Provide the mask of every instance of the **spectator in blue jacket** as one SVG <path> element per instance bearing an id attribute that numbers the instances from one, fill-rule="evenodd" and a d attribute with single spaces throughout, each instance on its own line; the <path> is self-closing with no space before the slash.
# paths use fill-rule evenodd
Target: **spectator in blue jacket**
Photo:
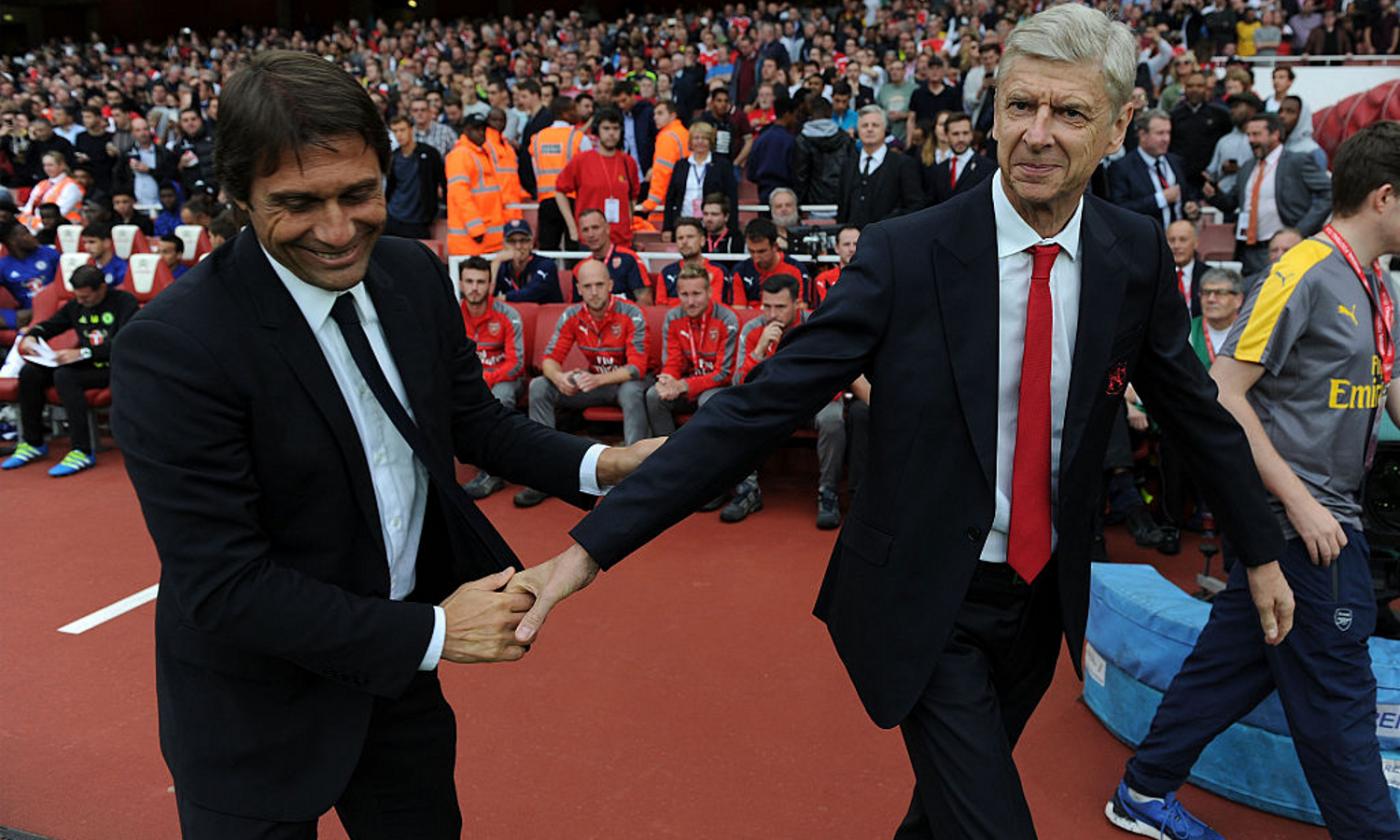
<path id="1" fill-rule="evenodd" d="M 797 100 L 777 99 L 774 104 L 775 120 L 762 130 L 754 141 L 746 169 L 747 178 L 757 185 L 759 203 L 766 204 L 772 191 L 780 187 L 794 188 L 792 173 L 792 164 L 795 147 L 794 129 L 796 125 Z"/>

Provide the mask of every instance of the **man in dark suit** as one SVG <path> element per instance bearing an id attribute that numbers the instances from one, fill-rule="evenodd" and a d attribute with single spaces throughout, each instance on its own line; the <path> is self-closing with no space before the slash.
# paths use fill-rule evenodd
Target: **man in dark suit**
<path id="1" fill-rule="evenodd" d="M 1200 70 L 1189 73 L 1183 80 L 1183 98 L 1170 112 L 1172 127 L 1171 152 L 1181 157 L 1186 173 L 1186 180 L 1194 192 L 1203 189 L 1203 172 L 1208 166 L 1219 139 L 1229 133 L 1232 124 L 1229 110 L 1208 100 L 1209 89 L 1205 75 Z"/>
<path id="2" fill-rule="evenodd" d="M 1172 120 L 1164 111 L 1153 109 L 1134 118 L 1139 147 L 1120 158 L 1109 167 L 1107 175 L 1110 201 L 1119 206 L 1151 217 L 1164 227 L 1176 221 L 1195 215 L 1197 204 L 1193 188 L 1189 185 L 1181 159 L 1168 151 L 1172 133 Z"/>
<path id="3" fill-rule="evenodd" d="M 454 784 L 455 722 L 434 671 L 439 662 L 510 661 L 525 655 L 510 631 L 533 599 L 499 591 L 518 564 L 509 547 L 456 485 L 452 456 L 588 506 L 590 482 L 619 480 L 639 450 L 598 449 L 587 441 L 553 433 L 500 405 L 486 387 L 440 260 L 416 242 L 379 238 L 386 216 L 381 179 L 389 163 L 388 137 L 368 94 L 342 71 L 306 53 L 267 50 L 233 76 L 223 90 L 218 152 L 221 183 L 251 224 L 135 317 L 114 346 L 112 424 L 162 562 L 155 633 L 161 745 L 174 782 L 183 834 L 192 838 L 314 838 L 317 819 L 333 806 L 353 838 L 458 838 L 462 824 Z"/>
<path id="4" fill-rule="evenodd" d="M 886 118 L 880 106 L 867 106 L 859 111 L 857 127 L 860 149 L 851 156 L 843 171 L 837 217 L 838 223 L 862 227 L 867 224 L 912 212 L 923 204 L 918 166 L 914 160 L 890 148 L 886 143 Z"/>
<path id="5" fill-rule="evenodd" d="M 1331 212 L 1332 191 L 1330 178 L 1309 153 L 1285 151 L 1282 144 L 1281 125 L 1277 113 L 1262 113 L 1254 116 L 1244 126 L 1255 157 L 1241 166 L 1232 191 L 1225 193 L 1206 183 L 1204 196 L 1216 207 L 1228 213 L 1238 213 L 1236 224 L 1236 258 L 1242 262 L 1242 274 L 1248 278 L 1268 268 L 1268 240 L 1284 227 L 1296 228 L 1304 238 L 1318 234 Z"/>
<path id="6" fill-rule="evenodd" d="M 1166 227 L 1165 236 L 1172 258 L 1174 277 L 1179 295 L 1192 317 L 1199 317 L 1201 313 L 1201 297 L 1200 280 L 1209 268 L 1208 264 L 1200 258 L 1197 251 L 1198 237 L 1194 224 L 1186 220 L 1177 220 Z"/>
<path id="7" fill-rule="evenodd" d="M 1289 592 L 1276 564 L 1282 545 L 1242 431 L 1215 401 L 1215 390 L 1188 343 L 1188 319 L 1179 303 L 1161 227 L 1083 193 L 1098 160 L 1122 143 L 1137 46 L 1128 28 L 1085 6 L 1066 3 L 1021 22 L 1007 39 L 996 94 L 999 173 L 975 190 L 928 210 L 871 226 L 862 233 L 856 256 L 816 314 L 743 384 L 718 395 L 573 532 L 574 546 L 511 580 L 538 595 L 516 636 L 528 641 L 554 605 L 732 483 L 837 391 L 863 373 L 871 383 L 869 464 L 828 567 L 816 606 L 867 710 L 881 727 L 901 726 L 918 783 L 899 837 L 1032 838 L 1035 833 L 1012 756 L 1013 746 L 1054 673 L 1062 632 L 1078 664 L 1088 610 L 1090 541 L 1108 436 L 1130 380 L 1166 431 L 1186 442 L 1210 504 L 1241 552 L 1266 631 L 1287 632 Z"/>
<path id="8" fill-rule="evenodd" d="M 616 84 L 613 100 L 623 116 L 623 149 L 639 164 L 641 177 L 645 180 L 652 166 L 657 132 L 652 103 L 638 97 L 635 83 L 627 79 Z"/>
<path id="9" fill-rule="evenodd" d="M 971 117 L 963 113 L 955 113 L 946 118 L 945 129 L 952 154 L 948 159 L 936 165 L 933 171 L 930 194 L 925 197 L 929 205 L 938 204 L 956 195 L 971 191 L 996 171 L 996 161 L 975 152 L 972 147 L 973 134 Z"/>

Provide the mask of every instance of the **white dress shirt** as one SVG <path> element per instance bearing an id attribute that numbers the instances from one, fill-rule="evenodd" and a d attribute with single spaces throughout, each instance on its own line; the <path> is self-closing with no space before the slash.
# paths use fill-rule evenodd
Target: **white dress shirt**
<path id="1" fill-rule="evenodd" d="M 866 174 L 867 161 L 869 161 L 869 175 L 877 171 L 885 159 L 887 152 L 887 147 L 882 144 L 873 154 L 862 147 L 860 152 L 858 174 L 862 175 Z"/>
<path id="2" fill-rule="evenodd" d="M 428 485 L 427 471 L 394 426 L 365 381 L 348 348 L 341 330 L 329 315 L 339 294 L 305 283 L 263 249 L 272 268 L 293 299 L 315 337 L 348 408 L 369 468 L 389 567 L 391 600 L 401 600 L 412 592 L 416 583 L 416 559 L 425 516 Z M 353 298 L 365 333 L 376 360 L 397 399 L 412 418 L 404 386 L 389 349 L 376 309 L 362 282 L 347 291 Z M 434 629 L 418 670 L 433 670 L 439 662 L 445 639 L 445 610 L 434 604 Z M 580 487 L 582 492 L 601 495 L 596 479 L 596 463 L 604 446 L 599 443 L 588 450 L 580 466 Z"/>
<path id="3" fill-rule="evenodd" d="M 1082 198 L 1065 227 L 1053 237 L 1043 239 L 1017 212 L 1006 195 L 1000 170 L 995 172 L 992 189 L 998 260 L 999 308 L 998 333 L 998 423 L 996 461 L 996 499 L 994 519 L 980 558 L 987 562 L 1005 562 L 1011 517 L 1012 476 L 1017 428 L 1022 358 L 1025 340 L 1025 324 L 1033 261 L 1028 249 L 1037 244 L 1058 244 L 1061 249 L 1051 269 L 1050 284 L 1053 318 L 1052 338 L 1051 399 L 1051 454 L 1050 469 L 1052 508 L 1057 502 L 1061 444 L 1078 319 L 1078 308 L 1081 288 L 1080 235 L 1083 202 Z M 1052 549 L 1058 543 L 1052 522 Z"/>
<path id="4" fill-rule="evenodd" d="M 975 153 L 973 149 L 969 147 L 962 154 L 958 155 L 949 154 L 950 159 L 956 159 L 956 169 L 952 170 L 958 180 L 962 178 L 968 164 Z"/>
<path id="5" fill-rule="evenodd" d="M 1194 269 L 1195 261 L 1193 259 L 1186 264 L 1175 268 L 1181 272 L 1180 289 L 1184 296 L 1184 301 L 1189 311 L 1191 304 L 1192 290 L 1194 282 Z"/>
<path id="6" fill-rule="evenodd" d="M 1264 166 L 1263 180 L 1260 185 L 1257 230 L 1257 244 L 1265 244 L 1284 226 L 1277 210 L 1276 187 L 1278 167 L 1284 148 L 1281 143 L 1262 161 L 1256 162 L 1255 167 L 1249 173 L 1249 182 L 1244 184 L 1243 195 L 1237 226 L 1237 238 L 1241 240 L 1247 239 L 1253 184 L 1253 179 L 1259 176 L 1258 167 Z"/>
<path id="7" fill-rule="evenodd" d="M 686 184 L 681 206 L 681 215 L 699 217 L 704 195 L 704 180 L 710 166 L 714 161 L 712 156 L 707 156 L 705 163 L 698 163 L 695 157 L 692 153 L 687 159 L 689 164 L 686 179 Z"/>
<path id="8" fill-rule="evenodd" d="M 1164 157 L 1152 157 L 1140 147 L 1136 150 L 1147 167 L 1154 189 L 1154 195 L 1164 226 L 1169 225 L 1172 221 L 1172 211 L 1175 206 L 1177 213 L 1177 218 L 1184 218 L 1180 206 L 1180 200 L 1168 203 L 1164 193 L 1160 178 L 1164 177 L 1168 186 L 1176 184 L 1175 173 Z M 1158 167 L 1159 160 L 1161 164 L 1160 171 Z"/>

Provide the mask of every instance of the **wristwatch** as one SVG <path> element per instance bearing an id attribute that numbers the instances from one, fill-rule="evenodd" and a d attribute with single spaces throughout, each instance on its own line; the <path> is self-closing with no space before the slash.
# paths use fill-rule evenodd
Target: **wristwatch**
<path id="1" fill-rule="evenodd" d="M 88 360 L 92 357 L 93 353 L 91 348 L 85 347 L 80 349 L 80 357 L 84 360 Z"/>

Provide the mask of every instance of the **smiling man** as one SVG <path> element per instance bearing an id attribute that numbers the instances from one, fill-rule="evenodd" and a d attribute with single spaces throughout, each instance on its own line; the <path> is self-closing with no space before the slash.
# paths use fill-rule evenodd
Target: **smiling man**
<path id="1" fill-rule="evenodd" d="M 438 685 L 437 664 L 517 660 L 528 649 L 511 634 L 532 597 L 499 591 L 519 565 L 510 549 L 456 483 L 452 457 L 588 507 L 588 492 L 621 479 L 641 450 L 610 449 L 545 429 L 502 405 L 489 390 L 441 261 L 414 241 L 381 237 L 387 214 L 381 181 L 390 164 L 387 131 L 368 94 L 340 69 L 309 54 L 269 50 L 238 71 L 223 88 L 217 154 L 220 182 L 249 218 L 249 226 L 140 312 L 114 346 L 112 423 L 162 564 L 155 631 L 161 746 L 172 775 L 183 834 L 199 838 L 314 838 L 317 819 L 333 806 L 353 838 L 458 838 L 462 823 L 454 785 L 455 721 Z"/>
<path id="2" fill-rule="evenodd" d="M 969 837 L 1020 840 L 1036 836 L 1011 750 L 1054 675 L 1062 638 L 1078 663 L 1088 610 L 1092 524 L 1109 431 L 1131 380 L 1165 430 L 1191 452 L 1208 500 L 1239 550 L 1269 642 L 1287 633 L 1291 598 L 1275 563 L 1283 546 L 1240 428 L 1216 402 L 1215 391 L 1187 342 L 1188 325 L 1161 225 L 1084 193 L 1102 157 L 1119 147 L 1128 126 L 1137 55 L 1131 31 L 1086 6 L 1056 6 L 1020 23 L 1005 42 L 995 99 L 999 173 L 935 207 L 864 228 L 854 258 L 821 307 L 739 385 L 721 392 L 571 533 L 576 543 L 558 556 L 513 578 L 509 586 L 535 592 L 538 600 L 516 630 L 528 642 L 554 605 L 744 475 L 764 454 L 863 373 L 872 385 L 868 465 L 828 566 L 816 607 L 871 718 L 882 727 L 900 726 L 916 777 L 915 793 L 898 838 Z"/>

